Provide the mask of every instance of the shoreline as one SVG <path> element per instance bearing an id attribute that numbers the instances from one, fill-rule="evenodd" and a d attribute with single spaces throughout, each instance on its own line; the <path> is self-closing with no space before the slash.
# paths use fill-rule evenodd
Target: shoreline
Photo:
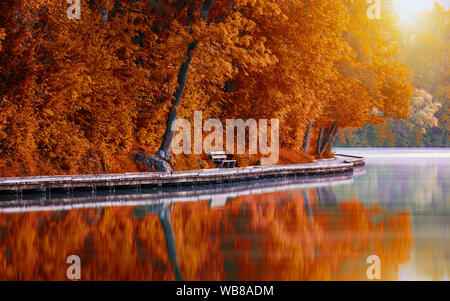
<path id="1" fill-rule="evenodd" d="M 243 168 L 221 169 L 210 169 L 168 173 L 153 172 L 93 175 L 49 176 L 20 177 L 10 178 L 0 178 L 0 201 L 3 194 L 11 193 L 16 194 L 39 193 L 46 196 L 55 193 L 64 193 L 72 195 L 78 192 L 90 192 L 95 195 L 98 189 L 105 188 L 111 190 L 120 187 L 140 190 L 144 187 L 172 187 L 206 185 L 211 185 L 267 179 L 273 179 L 289 177 L 330 176 L 338 174 L 353 173 L 355 167 L 365 166 L 365 158 L 345 155 L 336 155 L 334 160 L 318 160 L 314 163 L 271 166 L 255 166 Z"/>

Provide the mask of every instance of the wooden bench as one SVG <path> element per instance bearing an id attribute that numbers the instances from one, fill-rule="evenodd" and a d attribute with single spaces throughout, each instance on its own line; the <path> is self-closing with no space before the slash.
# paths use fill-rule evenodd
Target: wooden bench
<path id="1" fill-rule="evenodd" d="M 211 152 L 208 154 L 210 159 L 214 162 L 217 168 L 235 168 L 236 166 L 236 160 L 228 160 L 227 157 L 226 153 L 223 151 L 214 151 L 216 152 Z"/>

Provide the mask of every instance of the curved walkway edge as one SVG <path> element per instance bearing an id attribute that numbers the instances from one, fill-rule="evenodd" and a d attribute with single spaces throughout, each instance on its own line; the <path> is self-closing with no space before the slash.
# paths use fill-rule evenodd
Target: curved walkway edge
<path id="1" fill-rule="evenodd" d="M 327 176 L 346 173 L 353 173 L 355 167 L 365 165 L 364 158 L 344 155 L 337 155 L 333 160 L 318 160 L 314 163 L 291 165 L 265 166 L 252 167 L 228 169 L 214 169 L 196 170 L 184 172 L 164 173 L 151 172 L 145 173 L 134 173 L 90 175 L 46 176 L 7 178 L 0 178 L 0 192 L 13 191 L 41 190 L 62 189 L 68 190 L 82 188 L 94 189 L 98 187 L 105 187 L 147 185 L 167 186 L 192 185 L 206 185 L 236 182 L 259 179 L 280 178 L 290 176 Z"/>

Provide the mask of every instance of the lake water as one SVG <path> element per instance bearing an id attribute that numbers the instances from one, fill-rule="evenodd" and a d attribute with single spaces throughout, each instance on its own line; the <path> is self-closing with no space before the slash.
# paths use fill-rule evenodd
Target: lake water
<path id="1" fill-rule="evenodd" d="M 68 267 L 67 257 L 74 254 L 81 259 L 81 280 L 364 280 L 368 280 L 367 271 L 374 263 L 366 260 L 371 256 L 378 259 L 381 280 L 448 280 L 450 257 L 449 227 L 450 221 L 449 199 L 450 165 L 450 149 L 378 149 L 338 148 L 335 153 L 359 155 L 367 157 L 367 167 L 363 170 L 357 170 L 353 176 L 345 175 L 333 179 L 266 183 L 248 190 L 225 187 L 209 196 L 199 193 L 195 202 L 196 192 L 191 191 L 175 199 L 133 203 L 125 201 L 132 192 L 125 192 L 122 203 L 85 204 L 76 209 L 66 210 L 71 204 L 64 200 L 59 207 L 41 207 L 45 202 L 26 208 L 17 203 L 17 208 L 0 211 L 0 279 L 5 280 L 65 280 Z"/>

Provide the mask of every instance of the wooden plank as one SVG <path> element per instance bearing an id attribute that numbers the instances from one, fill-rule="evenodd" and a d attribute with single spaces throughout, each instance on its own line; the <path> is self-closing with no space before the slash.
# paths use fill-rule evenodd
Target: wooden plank
<path id="1" fill-rule="evenodd" d="M 213 156 L 212 155 L 211 160 L 215 161 L 216 160 L 223 160 L 227 159 L 227 156 Z"/>

